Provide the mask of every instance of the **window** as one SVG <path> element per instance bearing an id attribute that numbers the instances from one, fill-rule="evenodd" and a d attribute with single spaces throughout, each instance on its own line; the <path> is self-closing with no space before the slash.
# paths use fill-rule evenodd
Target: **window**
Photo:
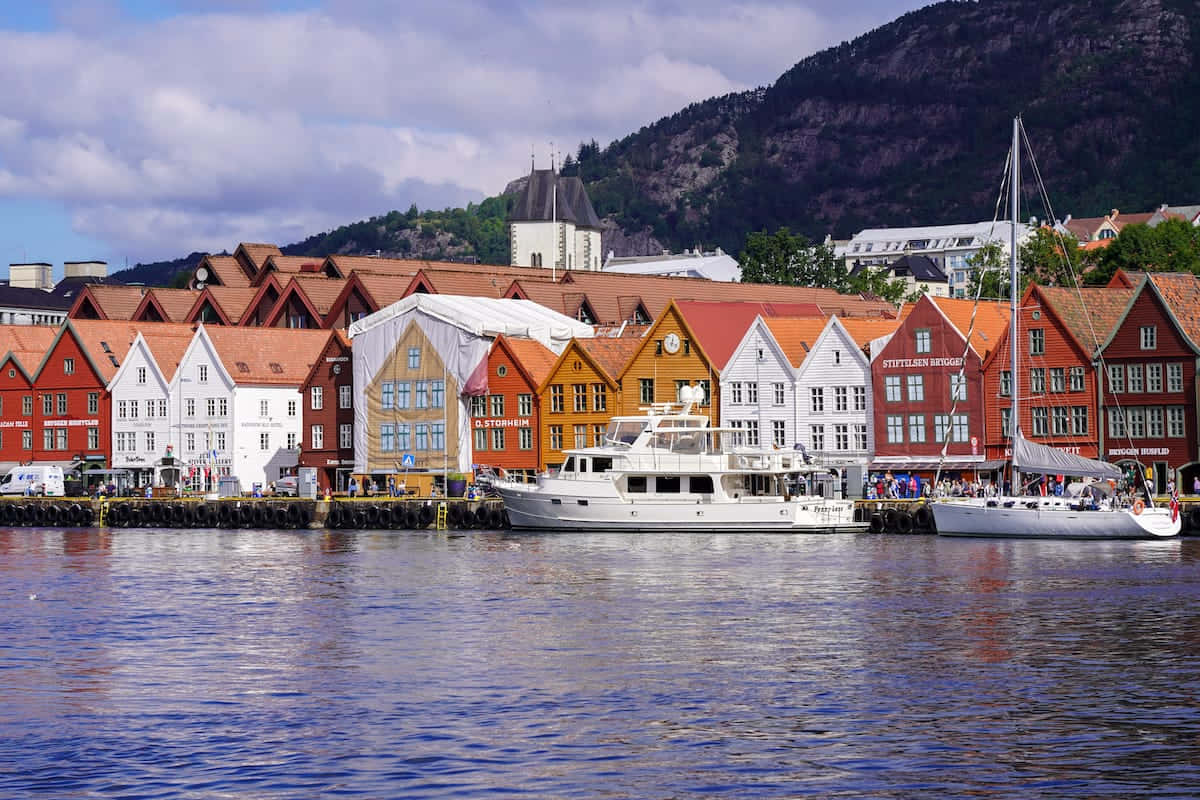
<path id="1" fill-rule="evenodd" d="M 835 450 L 840 451 L 845 451 L 849 450 L 849 426 L 845 424 L 838 424 L 834 426 L 835 428 Z"/>
<path id="2" fill-rule="evenodd" d="M 1045 394 L 1046 385 L 1045 374 L 1046 371 L 1044 367 L 1038 367 L 1030 369 L 1030 390 L 1031 394 Z"/>
<path id="3" fill-rule="evenodd" d="M 641 378 L 639 381 L 639 395 L 641 403 L 650 404 L 654 402 L 655 390 L 653 378 Z"/>
<path id="4" fill-rule="evenodd" d="M 118 401 L 117 408 L 117 413 L 118 419 L 126 419 L 127 417 L 128 401 L 122 400 Z"/>
<path id="5" fill-rule="evenodd" d="M 22 414 L 25 416 L 32 416 L 33 412 L 33 395 L 24 395 L 22 398 Z"/>
<path id="6" fill-rule="evenodd" d="M 561 450 L 562 448 L 563 434 L 562 425 L 551 425 L 549 428 L 549 447 L 553 450 Z"/>
<path id="7" fill-rule="evenodd" d="M 964 370 L 950 375 L 950 398 L 952 402 L 963 402 L 967 400 L 967 382 Z"/>
<path id="8" fill-rule="evenodd" d="M 786 443 L 786 424 L 784 420 L 772 420 L 772 444 L 778 447 L 784 447 Z"/>
<path id="9" fill-rule="evenodd" d="M 746 383 L 747 393 L 747 403 L 752 404 L 758 404 L 758 390 L 759 388 L 757 383 Z"/>
<path id="10" fill-rule="evenodd" d="M 1110 437 L 1119 438 L 1125 436 L 1125 429 L 1123 409 L 1110 407 L 1108 410 L 1108 424 Z"/>
<path id="11" fill-rule="evenodd" d="M 1011 408 L 1003 408 L 1001 411 L 1001 435 L 1006 437 L 1011 436 Z"/>
<path id="12" fill-rule="evenodd" d="M 260 432 L 260 451 L 268 451 L 270 448 L 270 434 L 267 432 Z"/>
<path id="13" fill-rule="evenodd" d="M 189 432 L 185 434 L 186 451 L 190 452 L 194 452 L 196 449 L 195 433 Z"/>
<path id="14" fill-rule="evenodd" d="M 1071 367 L 1069 371 L 1069 383 L 1071 392 L 1080 392 L 1084 391 L 1084 367 Z"/>
<path id="15" fill-rule="evenodd" d="M 496 428 L 491 430 L 492 448 L 494 450 L 505 450 L 505 429 L 501 428 Z"/>
<path id="16" fill-rule="evenodd" d="M 443 408 L 445 404 L 445 381 L 440 379 L 432 381 L 431 385 L 432 403 L 432 408 Z"/>
<path id="17" fill-rule="evenodd" d="M 573 396 L 573 410 L 576 412 L 587 412 L 587 384 L 572 384 Z"/>
<path id="18" fill-rule="evenodd" d="M 531 415 L 533 410 L 533 395 L 529 393 L 522 393 L 517 396 L 518 404 L 518 416 L 527 417 Z"/>
<path id="19" fill-rule="evenodd" d="M 1167 436 L 1174 438 L 1181 438 L 1185 436 L 1186 431 L 1184 407 L 1180 406 L 1170 406 L 1166 408 L 1167 418 Z"/>
<path id="20" fill-rule="evenodd" d="M 1157 343 L 1156 330 L 1156 326 L 1142 326 L 1140 329 L 1140 348 L 1143 350 L 1152 350 L 1156 349 Z"/>
<path id="21" fill-rule="evenodd" d="M 482 395 L 477 395 L 470 398 L 470 415 L 473 417 L 484 417 L 487 413 L 487 397 Z"/>
<path id="22" fill-rule="evenodd" d="M 217 416 L 222 417 L 226 417 L 228 414 L 228 397 L 219 397 L 217 400 Z"/>
<path id="23" fill-rule="evenodd" d="M 261 399 L 259 403 L 259 414 L 260 418 L 265 418 L 269 417 L 269 401 L 265 399 Z"/>
<path id="24" fill-rule="evenodd" d="M 293 450 L 297 448 L 297 434 L 293 432 L 286 433 L 286 443 L 285 448 L 289 450 Z"/>
<path id="25" fill-rule="evenodd" d="M 430 427 L 431 435 L 431 448 L 437 450 L 445 450 L 445 428 L 444 423 L 432 423 Z"/>
<path id="26" fill-rule="evenodd" d="M 215 433 L 215 449 L 221 451 L 225 451 L 226 447 L 226 433 L 219 431 Z"/>
<path id="27" fill-rule="evenodd" d="M 528 427 L 523 427 L 518 429 L 519 449 L 524 450 L 531 450 L 533 447 L 532 429 Z"/>
<path id="28" fill-rule="evenodd" d="M 22 431 L 22 449 L 27 450 L 32 450 L 33 445 L 32 442 L 33 435 L 31 430 L 26 429 Z"/>
<path id="29" fill-rule="evenodd" d="M 744 427 L 746 431 L 746 444 L 749 446 L 757 446 L 760 444 L 759 431 L 759 425 L 757 420 L 748 420 L 744 422 Z"/>
<path id="30" fill-rule="evenodd" d="M 848 411 L 848 387 L 844 386 L 838 386 L 834 388 L 835 408 L 835 412 L 844 413 Z"/>
<path id="31" fill-rule="evenodd" d="M 207 412 L 209 417 L 214 417 L 216 414 L 216 398 L 207 398 Z"/>
<path id="32" fill-rule="evenodd" d="M 909 428 L 909 441 L 912 443 L 922 443 L 926 441 L 926 433 L 925 416 L 921 414 L 912 414 L 908 416 Z"/>
<path id="33" fill-rule="evenodd" d="M 1002 370 L 1000 373 L 1000 377 L 999 396 L 1011 396 L 1012 392 L 1012 375 L 1010 370 Z"/>
<path id="34" fill-rule="evenodd" d="M 866 390 L 864 386 L 853 386 L 854 407 L 854 411 L 866 411 Z"/>
<path id="35" fill-rule="evenodd" d="M 743 402 L 743 384 L 740 382 L 730 382 L 730 402 L 739 404 Z"/>
<path id="36" fill-rule="evenodd" d="M 395 427 L 393 423 L 386 423 L 381 424 L 380 435 L 380 449 L 384 452 L 393 452 L 395 449 Z"/>
<path id="37" fill-rule="evenodd" d="M 811 425 L 810 432 L 811 445 L 814 452 L 823 452 L 825 447 L 824 425 Z"/>
<path id="38" fill-rule="evenodd" d="M 1146 391 L 1150 393 L 1161 393 L 1163 388 L 1162 375 L 1162 364 L 1148 364 L 1146 367 L 1146 376 L 1147 382 Z"/>
<path id="39" fill-rule="evenodd" d="M 139 415 L 139 407 L 137 401 L 129 401 L 129 417 L 133 419 L 137 419 Z"/>
<path id="40" fill-rule="evenodd" d="M 591 385 L 592 393 L 592 411 L 607 411 L 607 387 L 602 383 L 594 383 Z"/>
<path id="41" fill-rule="evenodd" d="M 424 423 L 417 423 L 414 427 L 415 450 L 424 451 L 429 449 L 428 436 L 428 425 Z"/>
<path id="42" fill-rule="evenodd" d="M 1142 364 L 1131 364 L 1127 366 L 1127 385 L 1129 393 L 1141 393 L 1144 389 Z"/>
<path id="43" fill-rule="evenodd" d="M 420 351 L 419 347 L 409 347 L 407 354 L 407 361 L 408 369 L 413 370 L 419 369 L 420 365 Z"/>
<path id="44" fill-rule="evenodd" d="M 395 387 L 394 382 L 386 381 L 381 384 L 381 408 L 385 410 L 392 410 L 395 406 Z"/>
<path id="45" fill-rule="evenodd" d="M 785 405 L 785 383 L 775 382 L 773 385 L 773 404 L 777 406 Z"/>
<path id="46" fill-rule="evenodd" d="M 1044 328 L 1029 329 L 1029 352 L 1031 356 L 1044 355 L 1045 351 L 1045 337 Z"/>
<path id="47" fill-rule="evenodd" d="M 859 451 L 863 451 L 867 450 L 867 425 L 860 423 L 854 425 L 854 437 L 855 449 Z"/>
<path id="48" fill-rule="evenodd" d="M 474 430 L 474 449 L 477 451 L 487 451 L 487 430 L 480 428 Z"/>
<path id="49" fill-rule="evenodd" d="M 504 395 L 497 394 L 489 395 L 490 416 L 495 417 L 503 417 L 505 413 L 505 399 Z"/>
<path id="50" fill-rule="evenodd" d="M 72 375 L 75 371 L 75 359 L 67 357 L 63 361 L 63 369 L 64 375 Z M 139 370 L 139 383 L 145 383 L 145 368 L 141 367 Z"/>
<path id="51" fill-rule="evenodd" d="M 1048 410 L 1044 407 L 1035 407 L 1031 409 L 1032 413 L 1032 436 L 1045 437 L 1048 432 Z"/>
<path id="52" fill-rule="evenodd" d="M 1061 393 L 1065 392 L 1065 369 L 1060 367 L 1050 368 L 1050 391 L 1053 393 Z"/>
<path id="53" fill-rule="evenodd" d="M 343 384 L 338 387 L 339 403 L 339 409 L 348 409 L 352 408 L 352 386 L 348 384 Z"/>
<path id="54" fill-rule="evenodd" d="M 1052 411 L 1052 431 L 1055 436 L 1061 436 L 1068 435 L 1070 430 L 1069 417 L 1069 409 L 1065 407 L 1054 407 Z"/>
<path id="55" fill-rule="evenodd" d="M 953 440 L 957 442 L 967 442 L 969 439 L 969 430 L 968 415 L 964 414 L 955 414 L 952 421 L 953 427 Z"/>
<path id="56" fill-rule="evenodd" d="M 416 381 L 414 384 L 414 397 L 416 409 L 425 409 L 429 408 L 429 381 Z"/>
<path id="57" fill-rule="evenodd" d="M 406 451 L 410 449 L 410 425 L 407 423 L 400 423 L 397 425 L 396 438 L 396 444 L 397 450 Z"/>
<path id="58" fill-rule="evenodd" d="M 58 450 L 64 450 L 68 449 L 68 430 L 64 427 L 56 428 L 56 446 Z"/>
<path id="59" fill-rule="evenodd" d="M 606 430 L 606 426 L 602 424 L 592 424 L 592 447 L 600 447 L 604 445 L 604 439 Z"/>
<path id="60" fill-rule="evenodd" d="M 923 375 L 909 375 L 907 378 L 907 393 L 909 402 L 920 402 L 924 400 L 923 381 Z"/>
<path id="61" fill-rule="evenodd" d="M 1167 392 L 1172 393 L 1178 393 L 1183 391 L 1183 365 L 1179 363 L 1167 364 Z"/>
<path id="62" fill-rule="evenodd" d="M 1164 434 L 1164 413 L 1162 407 L 1147 407 L 1146 412 L 1147 435 L 1151 438 L 1163 438 Z"/>
<path id="63" fill-rule="evenodd" d="M 201 383 L 206 383 L 208 376 L 208 366 L 203 364 L 198 366 L 197 371 L 198 381 Z"/>
<path id="64" fill-rule="evenodd" d="M 353 447 L 353 427 L 351 423 L 344 423 L 339 426 L 339 449 L 349 449 Z"/>
<path id="65" fill-rule="evenodd" d="M 888 443 L 903 443 L 904 439 L 903 434 L 903 417 L 900 415 L 890 415 L 886 417 L 887 427 Z"/>
<path id="66" fill-rule="evenodd" d="M 582 424 L 577 424 L 573 426 L 573 446 L 576 448 L 582 448 L 587 446 L 587 440 L 586 425 Z"/>
<path id="67" fill-rule="evenodd" d="M 53 395 L 49 393 L 45 393 L 43 396 L 43 416 L 53 416 Z"/>
<path id="68" fill-rule="evenodd" d="M 144 415 L 148 418 L 154 418 L 156 411 L 156 404 L 154 400 L 145 400 L 145 408 L 146 414 Z"/>
<path id="69" fill-rule="evenodd" d="M 551 400 L 550 409 L 552 413 L 561 413 L 564 409 L 564 393 L 562 384 L 555 384 L 550 387 Z M 643 397 L 642 402 L 647 402 L 644 400 L 645 390 L 645 379 L 642 379 L 643 383 L 642 389 Z"/>
<path id="70" fill-rule="evenodd" d="M 812 412 L 824 412 L 824 395 L 822 387 L 810 387 L 811 409 Z"/>
<path id="71" fill-rule="evenodd" d="M 401 409 L 410 409 L 411 382 L 396 382 L 396 408 Z"/>
<path id="72" fill-rule="evenodd" d="M 901 401 L 901 385 L 900 376 L 894 375 L 885 376 L 885 384 L 886 400 L 889 402 L 897 402 Z"/>
<path id="73" fill-rule="evenodd" d="M 708 379 L 696 381 L 696 385 L 702 390 L 703 396 L 700 405 L 706 407 L 710 405 L 711 401 L 711 385 Z"/>
<path id="74" fill-rule="evenodd" d="M 917 329 L 915 332 L 915 353 L 929 353 L 931 350 L 931 333 L 929 329 Z"/>
<path id="75" fill-rule="evenodd" d="M 152 453 L 156 450 L 155 443 L 155 431 L 144 431 L 145 451 Z"/>
<path id="76" fill-rule="evenodd" d="M 125 432 L 120 431 L 115 434 L 115 448 L 117 452 L 126 452 L 126 443 Z M 45 433 L 49 433 L 48 429 Z"/>
<path id="77" fill-rule="evenodd" d="M 323 409 L 323 387 L 319 386 L 313 386 L 310 390 L 310 406 L 312 410 L 319 410 Z"/>
<path id="78" fill-rule="evenodd" d="M 1128 428 L 1128 435 L 1132 438 L 1145 438 L 1146 432 L 1146 428 L 1145 424 L 1146 420 L 1145 408 L 1141 407 L 1132 407 L 1127 409 L 1126 420 Z"/>
<path id="79" fill-rule="evenodd" d="M 87 449 L 92 450 L 99 449 L 100 446 L 99 427 L 88 427 L 87 432 Z"/>
<path id="80" fill-rule="evenodd" d="M 1125 389 L 1124 370 L 1124 366 L 1119 364 L 1112 364 L 1108 366 L 1108 374 L 1109 392 L 1115 394 L 1124 393 Z"/>
<path id="81" fill-rule="evenodd" d="M 934 416 L 934 442 L 939 444 L 947 442 L 951 432 L 951 427 L 950 416 L 946 414 L 938 414 Z"/>

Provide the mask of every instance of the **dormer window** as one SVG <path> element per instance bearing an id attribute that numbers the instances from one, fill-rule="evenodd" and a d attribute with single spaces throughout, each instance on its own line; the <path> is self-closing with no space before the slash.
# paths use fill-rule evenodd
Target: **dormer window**
<path id="1" fill-rule="evenodd" d="M 1156 326 L 1142 326 L 1140 329 L 1140 348 L 1143 350 L 1154 350 L 1157 346 L 1157 339 Z"/>
<path id="2" fill-rule="evenodd" d="M 208 366 L 203 364 L 198 366 L 197 371 L 198 382 L 202 383 L 206 383 L 208 378 Z"/>
<path id="3" fill-rule="evenodd" d="M 147 371 L 146 367 L 138 367 L 137 372 L 137 380 L 138 384 L 145 384 L 147 377 Z"/>

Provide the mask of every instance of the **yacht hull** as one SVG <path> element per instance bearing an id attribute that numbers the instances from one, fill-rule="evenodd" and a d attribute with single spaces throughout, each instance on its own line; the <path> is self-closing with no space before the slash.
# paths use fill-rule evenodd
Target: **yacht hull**
<path id="1" fill-rule="evenodd" d="M 1131 510 L 1093 510 L 1079 511 L 1064 509 L 1021 506 L 1019 500 L 1012 507 L 1005 507 L 1002 503 L 994 506 L 968 501 L 935 502 L 930 505 L 938 535 L 946 536 L 1002 538 L 1063 539 L 1150 539 L 1177 536 L 1180 531 L 1180 519 L 1172 520 L 1169 508 L 1147 508 L 1137 515 Z"/>

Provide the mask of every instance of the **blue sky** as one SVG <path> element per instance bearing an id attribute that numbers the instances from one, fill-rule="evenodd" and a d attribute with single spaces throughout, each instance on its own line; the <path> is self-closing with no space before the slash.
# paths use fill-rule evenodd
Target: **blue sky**
<path id="1" fill-rule="evenodd" d="M 113 271 L 128 264 L 233 248 L 241 241 L 288 242 L 392 208 L 456 206 L 500 191 L 528 168 L 531 152 L 547 167 L 551 146 L 564 153 L 593 138 L 604 145 L 696 100 L 769 83 L 799 59 L 926 4 L 904 0 L 773 2 L 769 0 L 615 0 L 590 6 L 527 0 L 446 0 L 397 3 L 392 0 L 0 0 L 0 198 L 0 276 L 16 261 L 49 261 L 105 259 Z"/>

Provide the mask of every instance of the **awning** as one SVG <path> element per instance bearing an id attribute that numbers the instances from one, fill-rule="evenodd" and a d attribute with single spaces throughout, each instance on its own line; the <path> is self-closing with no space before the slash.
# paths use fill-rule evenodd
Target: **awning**
<path id="1" fill-rule="evenodd" d="M 959 471 L 966 470 L 976 470 L 985 471 L 997 468 L 998 467 L 987 465 L 996 463 L 977 460 L 951 459 L 949 458 L 944 460 L 934 459 L 907 459 L 872 462 L 869 469 L 873 471 L 889 470 L 902 472 L 915 470 L 926 471 L 933 471 L 938 469 Z"/>

